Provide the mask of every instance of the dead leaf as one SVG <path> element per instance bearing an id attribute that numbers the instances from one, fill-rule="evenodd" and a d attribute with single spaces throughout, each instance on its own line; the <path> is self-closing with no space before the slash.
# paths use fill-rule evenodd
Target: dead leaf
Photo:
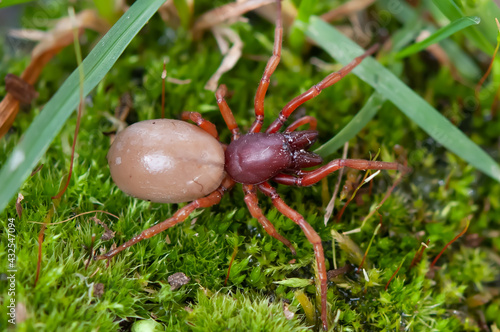
<path id="1" fill-rule="evenodd" d="M 98 268 L 89 276 L 89 278 L 93 278 L 97 273 L 100 269 L 100 267 L 96 267 Z"/>
<path id="2" fill-rule="evenodd" d="M 222 75 L 226 72 L 232 69 L 240 58 L 242 54 L 243 43 L 240 38 L 238 34 L 231 29 L 226 27 L 213 27 L 212 31 L 217 41 L 222 54 L 225 55 L 220 65 L 216 71 L 211 77 L 206 84 L 204 88 L 211 91 L 215 92 L 219 84 L 219 80 Z M 226 39 L 230 41 L 232 45 L 230 49 Z"/>
<path id="3" fill-rule="evenodd" d="M 286 319 L 289 320 L 293 319 L 295 315 L 295 313 L 289 310 L 289 304 L 285 303 L 284 304 L 284 309 L 283 307 L 284 314 Z"/>
<path id="4" fill-rule="evenodd" d="M 490 302 L 493 297 L 493 295 L 487 292 L 483 292 L 483 293 L 474 294 L 474 295 L 467 297 L 466 302 L 469 308 L 473 308 L 484 305 L 485 304 L 489 302 Z"/>
<path id="5" fill-rule="evenodd" d="M 15 205 L 16 207 L 16 211 L 19 218 L 20 219 L 22 218 L 22 214 L 23 210 L 21 203 L 21 202 L 24 198 L 24 196 L 20 193 L 18 193 L 18 197 L 17 197 Z"/>
<path id="6" fill-rule="evenodd" d="M 74 38 L 73 25 L 75 23 L 80 35 L 85 28 L 91 29 L 103 33 L 109 29 L 109 25 L 104 20 L 100 19 L 95 11 L 91 10 L 84 10 L 78 14 L 73 22 L 69 17 L 61 18 L 57 23 L 54 28 L 47 32 L 34 49 L 31 56 L 31 61 L 20 77 L 27 85 L 33 85 L 38 78 L 42 70 L 51 58 L 55 55 L 62 49 L 72 43 Z M 9 92 L 0 103 L 0 138 L 3 137 L 12 125 L 19 110 L 19 100 L 13 94 Z"/>
<path id="7" fill-rule="evenodd" d="M 116 232 L 111 231 L 105 223 L 100 220 L 95 216 L 94 216 L 90 218 L 92 220 L 97 224 L 102 226 L 103 227 L 105 231 L 103 235 L 101 236 L 101 240 L 106 241 L 110 240 L 114 238 Z"/>
<path id="8" fill-rule="evenodd" d="M 38 93 L 31 84 L 28 83 L 19 77 L 10 73 L 5 76 L 5 82 L 6 86 L 5 87 L 7 92 L 12 94 L 21 104 L 31 104 L 32 100 L 38 98 Z"/>
<path id="9" fill-rule="evenodd" d="M 282 1 L 282 20 L 284 28 L 285 34 L 287 30 L 286 27 L 290 27 L 294 22 L 298 14 L 298 11 L 292 1 Z M 264 18 L 270 22 L 274 24 L 276 22 L 277 8 L 276 4 L 273 1 L 273 3 L 266 5 L 256 9 L 255 12 L 260 16 Z"/>
<path id="10" fill-rule="evenodd" d="M 104 293 L 104 284 L 102 283 L 95 283 L 93 289 L 93 293 L 95 297 L 100 298 L 101 298 Z"/>
<path id="11" fill-rule="evenodd" d="M 37 173 L 43 168 L 44 164 L 41 164 L 35 168 L 32 172 L 30 176 L 32 177 L 33 176 Z"/>
<path id="12" fill-rule="evenodd" d="M 337 269 L 329 270 L 327 273 L 327 277 L 329 281 L 345 274 L 353 270 L 353 266 L 351 265 L 346 264 L 346 265 L 342 267 Z"/>
<path id="13" fill-rule="evenodd" d="M 242 2 L 234 2 L 218 7 L 203 14 L 196 21 L 192 29 L 193 36 L 197 38 L 201 37 L 202 33 L 206 30 L 219 25 L 227 20 L 236 18 L 247 12 L 272 3 L 275 3 L 275 0 L 250 0 Z"/>
<path id="14" fill-rule="evenodd" d="M 166 78 L 167 82 L 179 85 L 183 85 L 190 84 L 192 80 L 190 79 L 179 79 L 171 77 L 168 77 Z"/>
<path id="15" fill-rule="evenodd" d="M 131 94 L 127 92 L 125 92 L 120 98 L 120 102 L 119 106 L 115 108 L 115 117 L 121 121 L 123 123 L 124 123 L 130 112 L 130 111 L 133 107 L 133 102 Z"/>
<path id="16" fill-rule="evenodd" d="M 158 12 L 163 21 L 169 26 L 175 29 L 181 26 L 181 20 L 176 7 L 173 0 L 168 0 L 159 8 Z M 187 0 L 186 2 L 189 9 L 191 13 L 193 12 L 194 0 Z"/>
<path id="17" fill-rule="evenodd" d="M 365 9 L 369 6 L 375 2 L 375 0 L 355 0 L 344 3 L 343 5 L 339 6 L 332 10 L 320 16 L 325 22 L 330 22 L 341 19 L 349 15 L 353 14 L 357 12 Z"/>
<path id="18" fill-rule="evenodd" d="M 116 134 L 120 132 L 125 129 L 128 125 L 125 121 L 133 107 L 133 101 L 132 97 L 130 93 L 127 92 L 120 96 L 120 104 L 115 108 L 114 115 L 112 115 L 107 112 L 106 111 L 105 115 L 110 122 L 112 122 L 114 129 L 107 132 L 102 133 L 110 138 L 110 143 L 111 145 L 114 141 Z"/>
<path id="19" fill-rule="evenodd" d="M 338 178 L 335 187 L 334 192 L 327 206 L 325 211 L 324 222 L 325 226 L 327 226 L 328 221 L 333 213 L 336 198 L 339 191 L 340 185 L 344 170 L 344 168 L 341 168 L 339 172 Z M 342 159 L 346 159 L 349 145 L 349 144 L 348 140 L 344 145 Z"/>
<path id="20" fill-rule="evenodd" d="M 16 324 L 20 324 L 24 322 L 27 318 L 27 310 L 25 304 L 22 302 L 18 302 L 16 306 Z"/>
<path id="21" fill-rule="evenodd" d="M 188 283 L 191 279 L 181 272 L 177 272 L 168 277 L 168 281 L 171 287 L 171 290 L 175 290 Z"/>
<path id="22" fill-rule="evenodd" d="M 341 250 L 345 252 L 348 256 L 350 261 L 354 264 L 358 265 L 362 262 L 364 253 L 358 245 L 345 234 L 341 234 L 333 229 L 331 231 L 332 237 L 338 244 Z M 367 259 L 366 261 L 364 267 L 370 268 L 371 264 Z"/>

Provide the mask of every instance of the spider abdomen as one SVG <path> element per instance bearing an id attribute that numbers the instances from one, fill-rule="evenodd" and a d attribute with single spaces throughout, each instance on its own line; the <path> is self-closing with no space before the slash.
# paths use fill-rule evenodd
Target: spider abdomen
<path id="1" fill-rule="evenodd" d="M 157 119 L 138 122 L 128 127 L 118 134 L 110 148 L 107 157 L 113 180 L 120 189 L 129 195 L 145 200 L 161 203 L 177 203 L 190 201 L 207 195 L 217 189 L 224 176 L 224 150 L 217 140 L 199 127 L 183 121 L 167 119 Z"/>

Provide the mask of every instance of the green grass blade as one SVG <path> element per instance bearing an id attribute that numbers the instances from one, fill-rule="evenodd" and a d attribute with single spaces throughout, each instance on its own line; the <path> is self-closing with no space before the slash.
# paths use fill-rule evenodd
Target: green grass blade
<path id="1" fill-rule="evenodd" d="M 453 0 L 432 0 L 433 4 L 451 21 L 457 20 L 465 16 L 461 9 L 457 6 Z M 475 29 L 474 29 L 464 31 L 464 34 L 478 47 L 484 52 L 491 55 L 493 52 L 494 48 L 485 36 Z"/>
<path id="2" fill-rule="evenodd" d="M 487 154 L 422 98 L 414 92 L 393 74 L 371 57 L 366 59 L 357 67 L 352 72 L 369 84 L 379 93 L 395 104 L 399 109 L 438 142 L 483 172 L 500 182 L 500 166 Z M 337 30 L 317 17 L 312 17 L 307 31 L 307 35 L 338 61 L 345 64 L 351 61 L 354 57 L 364 52 L 360 47 Z"/>
<path id="3" fill-rule="evenodd" d="M 446 26 L 438 30 L 432 34 L 426 39 L 411 45 L 396 54 L 396 58 L 400 59 L 423 50 L 429 46 L 449 37 L 453 34 L 459 31 L 472 25 L 476 25 L 480 23 L 480 18 L 476 16 L 472 17 L 463 17 L 456 20 L 452 22 Z"/>
<path id="4" fill-rule="evenodd" d="M 291 27 L 289 35 L 289 42 L 292 48 L 296 51 L 301 52 L 304 46 L 306 38 L 305 37 L 305 30 L 310 17 L 313 13 L 313 11 L 317 3 L 317 0 L 302 0 L 299 7 L 297 16 Z"/>
<path id="5" fill-rule="evenodd" d="M 188 4 L 186 0 L 174 0 L 174 4 L 181 20 L 181 23 L 184 29 L 189 29 L 190 22 L 191 20 L 191 15 Z"/>
<path id="6" fill-rule="evenodd" d="M 411 44 L 411 42 L 417 38 L 419 34 L 423 27 L 423 21 L 418 16 L 414 16 L 413 20 L 406 21 L 402 27 L 398 30 L 393 33 L 391 37 L 392 43 L 392 48 L 391 48 L 393 52 L 397 52 L 404 48 L 406 45 Z"/>
<path id="7" fill-rule="evenodd" d="M 450 0 L 432 0 L 432 1 L 448 19 L 452 20 L 456 20 L 464 16 L 460 8 L 456 5 L 454 1 Z"/>
<path id="8" fill-rule="evenodd" d="M 387 99 L 378 93 L 373 93 L 364 106 L 344 128 L 330 140 L 314 151 L 322 157 L 324 158 L 338 150 L 341 147 L 348 141 L 357 135 L 375 115 Z"/>
<path id="9" fill-rule="evenodd" d="M 486 1 L 477 6 L 474 4 L 469 3 L 469 8 L 467 12 L 467 16 L 477 16 L 481 17 L 482 22 L 480 26 L 479 25 L 480 30 L 491 43 L 496 38 L 496 34 L 497 28 L 495 19 L 500 19 L 500 6 L 494 1 Z"/>
<path id="10" fill-rule="evenodd" d="M 461 75 L 465 78 L 474 82 L 476 82 L 481 76 L 481 71 L 477 64 L 473 60 L 470 56 L 461 49 L 458 44 L 448 38 L 447 40 L 443 40 L 440 44 L 441 46 L 450 57 L 451 54 L 450 60 Z"/>
<path id="11" fill-rule="evenodd" d="M 48 102 L 41 113 L 36 117 L 0 171 L 0 182 L 2 186 L 0 193 L 0 213 L 5 207 L 42 156 L 45 152 L 68 118 L 76 108 L 79 100 L 79 76 L 77 68 Z M 135 2 L 101 40 L 82 63 L 85 78 L 84 87 L 84 95 L 86 95 L 98 84 L 113 65 L 129 43 L 157 10 L 165 0 L 143 0 Z"/>
<path id="12" fill-rule="evenodd" d="M 452 39 L 446 39 L 439 43 L 448 55 L 451 62 L 463 77 L 471 81 L 475 82 L 482 76 L 482 71 L 475 62 L 471 59 L 469 55 L 462 50 Z M 397 20 L 406 25 L 409 22 L 419 20 L 419 14 L 409 5 L 403 2 L 399 2 L 394 8 L 392 0 L 378 0 L 377 5 L 386 10 L 394 16 Z M 432 33 L 437 29 L 429 22 L 424 22 L 424 28 Z M 483 20 L 482 19 L 484 25 L 484 18 Z"/>
<path id="13" fill-rule="evenodd" d="M 2 0 L 4 1 L 0 1 L 0 8 L 3 8 L 11 6 L 25 3 L 33 1 L 34 0 Z"/>

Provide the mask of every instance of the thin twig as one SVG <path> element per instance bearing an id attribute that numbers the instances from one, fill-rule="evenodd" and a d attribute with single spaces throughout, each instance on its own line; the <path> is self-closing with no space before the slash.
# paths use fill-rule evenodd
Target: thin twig
<path id="1" fill-rule="evenodd" d="M 444 246 L 444 247 L 436 257 L 433 261 L 430 266 L 430 269 L 432 269 L 435 265 L 438 260 L 447 248 L 454 242 L 463 235 L 465 234 L 469 226 L 470 222 L 472 218 L 472 215 L 470 215 L 469 214 L 467 223 L 466 225 L 462 232 L 461 232 L 454 238 Z"/>
<path id="2" fill-rule="evenodd" d="M 74 135 L 72 146 L 71 155 L 70 166 L 66 182 L 64 186 L 59 193 L 52 197 L 52 199 L 60 199 L 67 189 L 69 185 L 71 179 L 74 163 L 74 159 L 76 144 L 80 126 L 81 118 L 83 112 L 84 104 L 84 72 L 82 64 L 82 59 L 81 50 L 79 42 L 79 29 L 76 22 L 75 13 L 73 7 L 69 7 L 68 10 L 69 16 L 73 24 L 73 31 L 74 45 L 77 62 L 79 73 L 79 80 L 80 78 L 79 87 L 79 103 L 78 107 L 77 118 Z"/>
<path id="3" fill-rule="evenodd" d="M 387 283 L 385 287 L 385 290 L 387 290 L 389 286 L 389 285 L 393 279 L 397 274 L 402 266 L 406 258 L 406 256 L 405 256 L 394 273 L 393 274 Z"/>
<path id="4" fill-rule="evenodd" d="M 50 225 L 54 225 L 61 224 L 76 218 L 80 216 L 92 213 L 98 212 L 107 214 L 116 218 L 117 219 L 119 219 L 119 217 L 113 214 L 106 211 L 100 210 L 91 210 L 93 211 L 84 212 L 76 215 L 72 217 L 62 221 L 53 223 L 38 222 L 34 221 L 30 221 L 28 222 L 39 224 Z"/>
<path id="5" fill-rule="evenodd" d="M 341 168 L 339 172 L 337 183 L 336 183 L 333 195 L 326 208 L 324 219 L 324 223 L 326 227 L 328 225 L 327 224 L 332 215 L 334 210 L 335 202 L 337 195 L 339 191 L 341 180 L 342 177 L 344 172 L 344 168 Z M 347 157 L 347 153 L 349 145 L 349 141 L 346 141 L 344 145 L 342 157 L 342 159 L 346 159 Z"/>
<path id="6" fill-rule="evenodd" d="M 227 286 L 227 284 L 229 277 L 231 268 L 233 264 L 235 258 L 238 251 L 238 246 L 235 246 L 233 251 L 232 255 L 228 269 L 227 275 L 224 284 L 224 286 Z"/>

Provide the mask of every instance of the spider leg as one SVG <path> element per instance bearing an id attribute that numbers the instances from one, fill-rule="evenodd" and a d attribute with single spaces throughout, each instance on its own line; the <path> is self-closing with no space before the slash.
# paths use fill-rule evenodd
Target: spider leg
<path id="1" fill-rule="evenodd" d="M 344 67 L 337 72 L 333 72 L 326 77 L 319 83 L 313 86 L 305 92 L 291 100 L 280 112 L 279 116 L 274 121 L 267 129 L 265 133 L 274 133 L 279 130 L 294 110 L 305 102 L 317 96 L 324 89 L 336 83 L 337 82 L 353 70 L 356 66 L 360 64 L 363 59 L 372 54 L 379 48 L 378 44 L 375 44 L 363 54 L 357 57 Z"/>
<path id="2" fill-rule="evenodd" d="M 263 226 L 264 230 L 271 236 L 280 241 L 291 250 L 292 254 L 296 255 L 295 249 L 289 240 L 285 238 L 277 232 L 275 228 L 271 222 L 263 215 L 262 211 L 258 205 L 258 201 L 255 187 L 252 185 L 243 185 L 243 189 L 245 193 L 245 202 L 252 216 L 257 219 L 259 223 Z"/>
<path id="3" fill-rule="evenodd" d="M 191 112 L 185 111 L 181 113 L 181 118 L 186 121 L 189 120 L 193 121 L 195 123 L 202 129 L 218 140 L 218 133 L 215 125 L 209 121 L 204 119 L 200 113 L 196 112 Z"/>
<path id="4" fill-rule="evenodd" d="M 324 330 L 328 330 L 327 315 L 327 275 L 324 254 L 320 236 L 317 233 L 301 214 L 289 207 L 281 198 L 275 189 L 269 183 L 265 182 L 257 186 L 266 196 L 271 198 L 274 206 L 284 215 L 300 226 L 308 240 L 313 245 L 316 259 L 317 267 L 321 288 L 321 318 Z"/>
<path id="5" fill-rule="evenodd" d="M 232 140 L 237 140 L 240 136 L 240 131 L 231 110 L 227 104 L 225 97 L 227 93 L 227 87 L 223 84 L 218 87 L 215 94 L 217 101 L 218 106 L 226 124 L 232 134 Z"/>
<path id="6" fill-rule="evenodd" d="M 125 249 L 143 240 L 151 237 L 183 221 L 197 208 L 206 208 L 218 204 L 223 196 L 235 183 L 229 176 L 226 176 L 217 190 L 213 192 L 205 197 L 193 201 L 179 210 L 171 217 L 162 222 L 151 227 L 145 230 L 122 245 L 114 249 L 103 255 L 96 256 L 96 259 L 100 260 L 105 259 L 109 259 Z"/>
<path id="7" fill-rule="evenodd" d="M 281 0 L 277 0 L 277 15 L 274 39 L 273 54 L 269 59 L 258 87 L 255 97 L 254 102 L 255 114 L 256 118 L 249 131 L 251 133 L 260 132 L 264 118 L 264 99 L 270 82 L 270 78 L 280 61 L 281 56 L 282 38 L 283 29 L 282 29 L 281 6 Z"/>
<path id="8" fill-rule="evenodd" d="M 292 175 L 281 173 L 272 178 L 273 181 L 282 184 L 300 186 L 309 186 L 316 183 L 333 172 L 343 167 L 347 167 L 360 170 L 365 170 L 369 169 L 376 170 L 380 170 L 384 169 L 389 170 L 397 170 L 404 173 L 411 172 L 410 168 L 396 162 L 390 162 L 374 161 L 358 159 L 335 159 L 327 164 L 314 170 L 308 172 L 304 174 L 300 174 L 297 177 Z"/>
<path id="9" fill-rule="evenodd" d="M 311 116 L 305 116 L 300 118 L 295 121 L 289 126 L 286 128 L 285 132 L 292 132 L 302 125 L 309 124 L 309 130 L 315 130 L 317 125 L 317 120 L 315 117 Z"/>

